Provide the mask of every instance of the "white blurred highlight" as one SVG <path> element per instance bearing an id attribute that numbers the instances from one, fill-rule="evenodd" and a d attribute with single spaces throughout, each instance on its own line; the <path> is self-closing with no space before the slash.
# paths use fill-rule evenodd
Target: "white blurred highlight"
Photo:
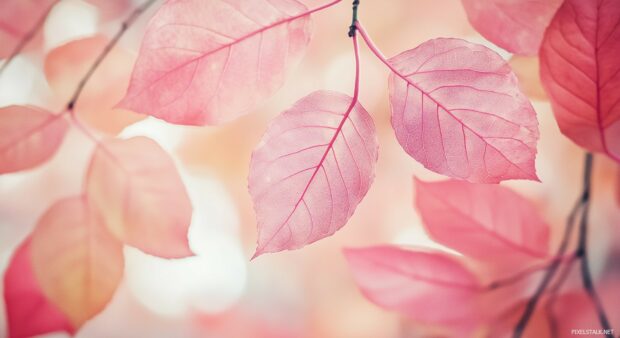
<path id="1" fill-rule="evenodd" d="M 374 60 L 372 55 L 362 54 L 360 61 L 361 72 L 360 79 L 361 84 L 360 91 L 360 100 L 367 110 L 372 110 L 375 105 L 377 105 L 384 94 L 387 83 L 387 76 L 383 69 L 375 67 L 373 65 Z M 326 89 L 339 91 L 350 96 L 353 96 L 354 80 L 354 57 L 352 52 L 348 53 L 342 53 L 332 59 L 324 73 L 322 87 Z"/>
<path id="2" fill-rule="evenodd" d="M 88 3 L 78 0 L 64 0 L 54 6 L 47 19 L 44 27 L 45 49 L 49 50 L 76 39 L 95 35 L 98 30 L 98 12 L 97 8 Z"/>
<path id="3" fill-rule="evenodd" d="M 153 139 L 159 143 L 167 152 L 173 152 L 180 143 L 189 127 L 185 126 L 171 124 L 159 119 L 152 117 L 147 117 L 147 118 L 131 125 L 126 128 L 120 133 L 119 137 L 124 138 L 128 138 L 136 136 L 145 136 Z"/>
<path id="4" fill-rule="evenodd" d="M 126 249 L 126 276 L 130 290 L 145 307 L 158 314 L 171 317 L 181 317 L 192 311 L 199 311 L 209 313 L 217 313 L 227 310 L 238 302 L 246 288 L 247 276 L 247 261 L 237 236 L 239 221 L 232 199 L 220 182 L 215 180 L 182 173 L 194 210 L 189 236 L 190 246 L 197 256 L 175 260 L 167 260 L 151 256 L 131 248 Z"/>
<path id="5" fill-rule="evenodd" d="M 462 256 L 462 254 L 443 245 L 436 242 L 431 239 L 421 224 L 417 224 L 404 229 L 398 233 L 392 241 L 393 244 L 401 246 L 409 246 L 426 249 L 435 250 L 450 253 L 458 256 Z"/>
<path id="6" fill-rule="evenodd" d="M 11 63 L 0 77 L 0 107 L 17 104 L 28 104 L 43 105 L 46 101 L 45 97 L 46 89 L 45 85 L 46 81 L 42 72 L 37 66 L 27 60 L 25 57 L 18 56 L 13 59 Z"/>

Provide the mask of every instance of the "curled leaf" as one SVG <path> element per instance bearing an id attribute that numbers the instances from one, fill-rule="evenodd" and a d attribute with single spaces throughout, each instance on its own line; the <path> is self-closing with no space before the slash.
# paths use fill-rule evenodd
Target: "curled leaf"
<path id="1" fill-rule="evenodd" d="M 461 0 L 470 22 L 478 32 L 491 42 L 513 53 L 523 55 L 537 55 L 546 27 L 563 0 Z"/>
<path id="2" fill-rule="evenodd" d="M 149 24 L 126 96 L 119 105 L 130 110 L 155 116 L 172 123 L 193 125 L 218 124 L 232 120 L 244 114 L 273 94 L 284 82 L 287 68 L 298 63 L 310 39 L 310 10 L 296 0 L 281 0 L 275 1 L 261 0 L 245 1 L 217 0 L 211 1 L 192 0 L 188 1 L 169 1 L 160 8 Z"/>
<path id="3" fill-rule="evenodd" d="M 368 190 L 373 180 L 378 153 L 378 145 L 373 121 L 365 109 L 357 102 L 352 103 L 352 97 L 335 92 L 319 91 L 306 96 L 271 122 L 262 140 L 253 153 L 250 165 L 249 190 L 253 200 L 259 229 L 258 244 L 255 256 L 268 252 L 296 249 L 331 235 L 344 226 Z"/>
<path id="4" fill-rule="evenodd" d="M 475 276 L 458 261 L 449 255 L 437 252 L 429 252 L 408 250 L 393 246 L 378 246 L 373 247 L 354 249 L 345 249 L 344 253 L 348 261 L 355 282 L 367 298 L 374 303 L 386 309 L 400 312 L 418 321 L 434 323 L 445 323 L 452 322 L 467 318 L 475 312 L 473 306 L 481 288 Z"/>
<path id="5" fill-rule="evenodd" d="M 28 169 L 38 166 L 51 158 L 56 152 L 60 146 L 68 128 L 68 123 L 59 115 L 55 115 L 45 110 L 31 106 L 9 106 L 0 108 L 0 174 Z"/>
<path id="6" fill-rule="evenodd" d="M 620 162 L 620 63 L 617 58 L 620 53 L 620 2 L 613 0 L 584 1 L 576 0 L 567 0 L 559 9 L 547 30 L 540 51 L 542 82 L 550 97 L 556 119 L 562 133 L 579 145 L 591 151 L 604 153 Z"/>
<path id="7" fill-rule="evenodd" d="M 415 201 L 425 227 L 431 237 L 438 242 L 471 257 L 504 265 L 508 259 L 522 260 L 527 259 L 539 259 L 547 257 L 549 245 L 549 227 L 529 201 L 509 189 L 499 185 L 474 184 L 453 180 L 438 182 L 425 182 L 415 179 L 416 196 Z"/>
<path id="8" fill-rule="evenodd" d="M 31 261 L 31 240 L 29 236 L 16 250 L 4 275 L 4 296 L 8 327 L 8 338 L 15 338 L 29 337 L 63 331 L 73 335 L 75 329 L 69 320 L 44 294 L 34 273 Z"/>
<path id="9" fill-rule="evenodd" d="M 173 161 L 165 151 L 151 139 L 144 137 L 136 137 L 127 140 L 111 139 L 100 144 L 93 155 L 87 174 L 87 193 L 91 203 L 101 211 L 106 224 L 112 233 L 127 244 L 135 247 L 149 254 L 165 258 L 180 258 L 193 255 L 189 247 L 187 235 L 191 220 L 192 208 L 187 192 Z"/>
<path id="10" fill-rule="evenodd" d="M 414 49 L 402 53 L 388 60 L 392 71 L 389 79 L 392 124 L 399 142 L 406 152 L 429 169 L 441 174 L 480 183 L 495 183 L 509 179 L 538 179 L 535 170 L 536 143 L 538 139 L 538 124 L 535 112 L 527 98 L 520 92 L 516 77 L 506 62 L 498 55 L 486 47 L 457 39 L 442 39 L 429 40 Z"/>
<path id="11" fill-rule="evenodd" d="M 102 311 L 112 298 L 122 278 L 124 262 L 122 243 L 112 236 L 104 225 L 100 216 L 83 195 L 58 201 L 41 217 L 33 234 L 30 248 L 33 270 L 44 293 L 51 302 L 58 306 L 71 322 L 73 327 L 79 328 L 88 320 Z"/>

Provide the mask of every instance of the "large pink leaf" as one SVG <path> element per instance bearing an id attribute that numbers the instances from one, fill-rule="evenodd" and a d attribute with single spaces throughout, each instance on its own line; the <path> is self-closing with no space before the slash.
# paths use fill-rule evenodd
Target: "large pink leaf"
<path id="1" fill-rule="evenodd" d="M 486 47 L 457 39 L 434 39 L 390 59 L 389 64 L 393 71 L 389 79 L 392 122 L 398 141 L 409 154 L 429 169 L 441 174 L 474 182 L 494 183 L 509 179 L 528 179 L 537 180 L 535 169 L 536 143 L 538 136 L 538 125 L 535 112 L 526 97 L 520 92 L 516 77 L 506 62 L 498 55 Z"/>
<path id="2" fill-rule="evenodd" d="M 50 159 L 60 146 L 68 128 L 68 123 L 59 115 L 54 115 L 42 109 L 30 106 L 8 106 L 0 109 L 0 174 L 28 169 L 35 167 Z"/>
<path id="3" fill-rule="evenodd" d="M 412 251 L 392 246 L 378 246 L 358 249 L 345 249 L 345 255 L 349 264 L 356 283 L 366 297 L 374 303 L 384 308 L 401 312 L 418 321 L 436 323 L 445 323 L 459 321 L 476 314 L 475 304 L 477 295 L 482 289 L 476 278 L 459 262 L 449 255 L 437 252 Z"/>
<path id="4" fill-rule="evenodd" d="M 149 24 L 126 98 L 120 103 L 121 107 L 157 117 L 173 123 L 194 125 L 217 124 L 231 120 L 247 112 L 274 93 L 284 82 L 287 68 L 297 63 L 303 54 L 310 38 L 310 15 L 314 10 L 309 10 L 297 0 L 257 0 L 249 1 L 227 0 L 191 0 L 187 1 L 168 1 L 157 13 Z"/>
<path id="5" fill-rule="evenodd" d="M 470 22 L 479 33 L 495 44 L 515 54 L 528 55 L 533 55 L 537 54 L 546 28 L 563 0 L 461 0 Z"/>
<path id="6" fill-rule="evenodd" d="M 373 179 L 378 153 L 378 145 L 373 121 L 365 109 L 357 102 L 353 106 L 351 97 L 336 92 L 318 91 L 307 96 L 272 121 L 262 140 L 253 153 L 250 166 L 249 190 L 253 200 L 259 229 L 258 244 L 255 256 L 265 253 L 298 248 L 333 234 L 345 224 L 370 187 Z"/>
<path id="7" fill-rule="evenodd" d="M 49 300 L 61 309 L 71 322 L 73 327 L 79 328 L 88 320 L 103 310 L 114 294 L 122 278 L 124 262 L 122 243 L 109 233 L 97 211 L 89 203 L 84 195 L 61 200 L 52 205 L 39 221 L 32 235 L 30 248 L 33 270 L 42 290 Z"/>
<path id="8" fill-rule="evenodd" d="M 588 150 L 605 153 L 620 162 L 620 61 L 620 2 L 613 0 L 595 0 L 589 1 L 567 0 L 558 11 L 547 31 L 541 47 L 541 77 L 545 88 L 550 96 L 556 119 L 562 132 L 576 143 Z"/>
<path id="9" fill-rule="evenodd" d="M 143 137 L 137 137 L 126 140 L 111 139 L 98 146 L 91 161 L 87 176 L 87 193 L 92 203 L 102 212 L 105 222 L 114 235 L 128 244 L 150 254 L 166 258 L 180 258 L 192 255 L 188 242 L 187 234 L 192 214 L 192 206 L 185 188 L 173 161 L 167 153 L 153 140 Z"/>
<path id="10" fill-rule="evenodd" d="M 58 0 L 1 0 L 0 5 L 0 59 L 10 56 L 22 39 L 32 32 L 37 23 L 45 17 L 48 11 Z"/>
<path id="11" fill-rule="evenodd" d="M 8 337 L 13 338 L 29 337 L 54 332 L 63 331 L 73 335 L 75 330 L 69 321 L 56 306 L 51 303 L 43 293 L 40 287 L 32 269 L 30 250 L 30 238 L 27 238 L 17 249 L 4 275 L 4 298 L 6 306 L 8 327 Z"/>
<path id="12" fill-rule="evenodd" d="M 502 264 L 508 259 L 535 259 L 547 257 L 549 245 L 549 227 L 529 201 L 505 187 L 498 185 L 475 184 L 454 180 L 438 182 L 425 182 L 415 179 L 416 205 L 430 236 L 436 241 L 469 256 L 479 259 Z"/>

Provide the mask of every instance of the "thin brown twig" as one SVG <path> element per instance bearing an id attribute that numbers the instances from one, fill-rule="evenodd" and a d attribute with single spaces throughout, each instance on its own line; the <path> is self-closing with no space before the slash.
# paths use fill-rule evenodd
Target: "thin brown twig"
<path id="1" fill-rule="evenodd" d="M 537 272 L 540 272 L 550 268 L 551 265 L 559 261 L 560 265 L 563 262 L 571 263 L 576 257 L 576 252 L 560 257 L 555 257 L 545 262 L 535 265 L 529 267 L 514 274 L 510 276 L 499 279 L 487 284 L 484 291 L 490 291 L 505 287 L 512 284 L 516 283 L 528 277 Z"/>
<path id="2" fill-rule="evenodd" d="M 575 254 L 567 264 L 562 271 L 560 271 L 555 283 L 549 288 L 548 295 L 548 299 L 545 305 L 545 310 L 549 326 L 551 337 L 558 337 L 558 325 L 557 320 L 554 313 L 554 307 L 559 291 L 566 281 L 572 270 L 574 261 L 578 258 Z"/>
<path id="3" fill-rule="evenodd" d="M 148 8 L 154 4 L 157 0 L 148 0 L 138 7 L 128 16 L 126 20 L 122 22 L 121 27 L 114 36 L 103 49 L 97 58 L 80 81 L 73 94 L 66 106 L 66 110 L 62 114 L 69 113 L 73 124 L 80 131 L 88 138 L 99 147 L 100 147 L 106 156 L 109 156 L 114 162 L 118 164 L 118 160 L 103 144 L 78 118 L 74 110 L 76 103 L 89 80 L 97 69 L 124 34 L 131 26 Z M 126 170 L 120 164 L 119 164 L 122 170 Z"/>
<path id="4" fill-rule="evenodd" d="M 588 225 L 588 219 L 590 207 L 591 185 L 593 155 L 589 152 L 586 156 L 586 170 L 584 176 L 584 185 L 585 189 L 584 198 L 584 209 L 581 216 L 579 230 L 579 238 L 577 251 L 581 262 L 581 275 L 584 288 L 594 305 L 601 325 L 607 338 L 613 338 L 612 329 L 602 303 L 596 291 L 592 278 L 589 265 L 587 245 Z"/>
<path id="5" fill-rule="evenodd" d="M 35 23 L 31 29 L 25 34 L 5 61 L 0 67 L 0 76 L 18 54 L 19 55 L 26 46 L 37 34 L 43 26 L 48 16 L 52 9 L 60 0 L 57 0 L 52 3 Z"/>
<path id="6" fill-rule="evenodd" d="M 85 86 L 96 70 L 124 34 L 128 29 L 150 6 L 154 4 L 157 0 L 148 0 L 134 10 L 122 24 L 120 29 L 108 43 L 84 76 L 79 83 L 72 97 L 66 106 L 68 111 L 72 111 Z"/>

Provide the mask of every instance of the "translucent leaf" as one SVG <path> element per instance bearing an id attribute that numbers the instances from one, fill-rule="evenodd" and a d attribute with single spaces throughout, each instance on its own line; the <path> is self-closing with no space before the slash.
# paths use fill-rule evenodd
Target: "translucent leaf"
<path id="1" fill-rule="evenodd" d="M 428 234 L 436 241 L 468 256 L 498 264 L 506 264 L 508 260 L 518 260 L 523 267 L 526 260 L 547 258 L 549 246 L 549 227 L 532 204 L 526 199 L 507 188 L 499 185 L 474 184 L 453 180 L 438 182 L 425 182 L 415 179 L 416 205 Z"/>
<path id="2" fill-rule="evenodd" d="M 191 220 L 192 208 L 187 192 L 173 161 L 167 153 L 153 140 L 143 137 L 136 137 L 127 140 L 111 139 L 98 146 L 91 161 L 87 176 L 87 193 L 92 203 L 101 211 L 106 224 L 113 233 L 127 244 L 135 247 L 149 254 L 166 258 L 179 258 L 193 255 L 189 247 L 187 235 Z"/>
<path id="3" fill-rule="evenodd" d="M 273 94 L 284 82 L 287 68 L 297 63 L 303 54 L 310 38 L 310 10 L 296 0 L 259 0 L 247 1 L 217 0 L 211 1 L 191 0 L 187 1 L 169 1 L 161 7 L 149 24 L 127 94 L 119 106 L 138 112 L 152 115 L 172 123 L 194 125 L 217 124 L 232 120 L 247 112 Z"/>
<path id="4" fill-rule="evenodd" d="M 59 200 L 40 219 L 33 234 L 30 248 L 31 252 L 33 270 L 44 293 L 51 302 L 58 306 L 71 322 L 73 327 L 78 328 L 105 308 L 114 294 L 122 278 L 124 262 L 122 243 L 112 236 L 104 225 L 100 216 L 83 196 Z"/>
<path id="5" fill-rule="evenodd" d="M 407 153 L 431 170 L 441 174 L 474 182 L 495 183 L 509 179 L 538 179 L 535 170 L 536 143 L 538 139 L 538 124 L 535 112 L 527 98 L 520 92 L 516 77 L 504 60 L 488 48 L 457 39 L 434 39 L 388 60 L 393 71 L 389 79 L 392 122 L 398 140 Z"/>
<path id="6" fill-rule="evenodd" d="M 495 44 L 513 53 L 523 55 L 536 55 L 543 37 L 545 29 L 551 20 L 555 12 L 561 4 L 563 0 L 461 0 L 470 22 L 479 33 Z"/>
<path id="7" fill-rule="evenodd" d="M 541 61 L 541 78 L 544 86 L 550 96 L 555 116 L 562 133 L 579 145 L 591 151 L 605 153 L 615 160 L 620 162 L 620 64 L 619 60 L 620 49 L 620 2 L 613 0 L 589 1 L 567 0 L 557 12 L 547 31 L 541 47 L 540 57 Z"/>
<path id="8" fill-rule="evenodd" d="M 55 115 L 42 109 L 31 106 L 9 106 L 0 108 L 0 174 L 18 171 L 33 168 L 49 160 L 56 152 L 60 146 L 68 128 L 68 123 L 59 115 Z"/>
<path id="9" fill-rule="evenodd" d="M 58 0 L 2 0 L 0 3 L 0 42 L 0 59 L 3 59 L 11 55 L 21 40 L 29 34 L 37 24 L 45 16 L 47 12 Z"/>
<path id="10" fill-rule="evenodd" d="M 67 317 L 53 304 L 47 298 L 43 293 L 32 268 L 30 249 L 31 238 L 29 236 L 16 250 L 7 269 L 4 274 L 4 296 L 8 327 L 8 338 L 15 338 L 28 337 L 62 331 L 72 334 L 76 331 Z"/>
<path id="11" fill-rule="evenodd" d="M 306 96 L 271 122 L 262 140 L 253 153 L 250 166 L 249 187 L 257 217 L 259 233 L 256 256 L 266 252 L 274 252 L 299 248 L 333 234 L 345 224 L 367 192 L 374 178 L 378 147 L 374 124 L 366 110 L 358 103 L 351 105 L 352 97 L 335 92 L 319 91 Z"/>
<path id="12" fill-rule="evenodd" d="M 479 283 L 473 274 L 466 269 L 459 261 L 449 255 L 437 252 L 429 252 L 408 250 L 393 246 L 378 246 L 373 247 L 354 249 L 348 249 L 344 251 L 356 283 L 366 297 L 374 303 L 386 309 L 400 312 L 420 322 L 443 323 L 465 320 L 476 313 L 474 306 L 478 293 L 481 289 Z"/>

